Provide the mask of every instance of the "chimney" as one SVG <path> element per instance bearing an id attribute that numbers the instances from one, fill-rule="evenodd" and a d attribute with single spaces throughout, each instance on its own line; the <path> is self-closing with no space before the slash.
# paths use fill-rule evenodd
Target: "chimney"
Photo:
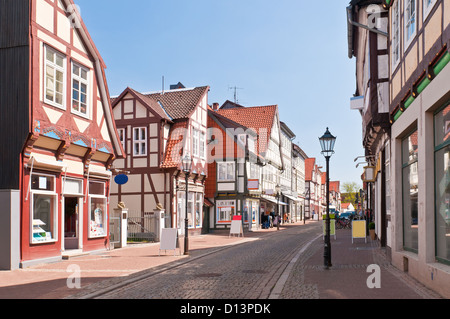
<path id="1" fill-rule="evenodd" d="M 217 111 L 219 108 L 219 103 L 213 103 L 212 109 L 215 111 Z"/>

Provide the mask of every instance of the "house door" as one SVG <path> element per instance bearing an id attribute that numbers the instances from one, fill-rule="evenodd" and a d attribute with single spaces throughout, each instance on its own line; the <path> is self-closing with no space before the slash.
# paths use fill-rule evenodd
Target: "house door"
<path id="1" fill-rule="evenodd" d="M 65 250 L 71 250 L 79 248 L 79 211 L 79 197 L 64 197 L 64 240 L 65 240 L 64 244 Z"/>

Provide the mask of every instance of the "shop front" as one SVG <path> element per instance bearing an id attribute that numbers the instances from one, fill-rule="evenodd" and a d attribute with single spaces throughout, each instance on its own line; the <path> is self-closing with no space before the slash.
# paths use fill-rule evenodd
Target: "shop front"
<path id="1" fill-rule="evenodd" d="M 109 248 L 108 196 L 111 173 L 103 167 L 90 164 L 87 175 L 73 173 L 75 167 L 83 167 L 82 163 L 76 165 L 72 162 L 57 161 L 49 155 L 33 154 L 28 162 L 24 167 L 23 185 L 22 216 L 21 267 L 24 268 L 37 263 L 57 261 L 70 254 L 103 250 Z"/>

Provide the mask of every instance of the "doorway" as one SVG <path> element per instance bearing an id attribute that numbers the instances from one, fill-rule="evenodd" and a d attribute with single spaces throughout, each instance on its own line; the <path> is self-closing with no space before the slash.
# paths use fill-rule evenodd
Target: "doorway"
<path id="1" fill-rule="evenodd" d="M 79 249 L 79 216 L 80 211 L 79 198 L 77 197 L 65 197 L 64 200 L 64 244 L 65 250 L 70 250 Z"/>

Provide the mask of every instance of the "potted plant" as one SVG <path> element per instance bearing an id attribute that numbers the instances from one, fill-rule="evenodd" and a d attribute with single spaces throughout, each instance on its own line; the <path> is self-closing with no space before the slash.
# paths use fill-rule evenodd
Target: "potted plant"
<path id="1" fill-rule="evenodd" d="M 374 222 L 370 222 L 368 228 L 369 226 L 369 233 L 372 240 L 375 240 L 376 238 L 375 229 L 376 227 Z"/>

